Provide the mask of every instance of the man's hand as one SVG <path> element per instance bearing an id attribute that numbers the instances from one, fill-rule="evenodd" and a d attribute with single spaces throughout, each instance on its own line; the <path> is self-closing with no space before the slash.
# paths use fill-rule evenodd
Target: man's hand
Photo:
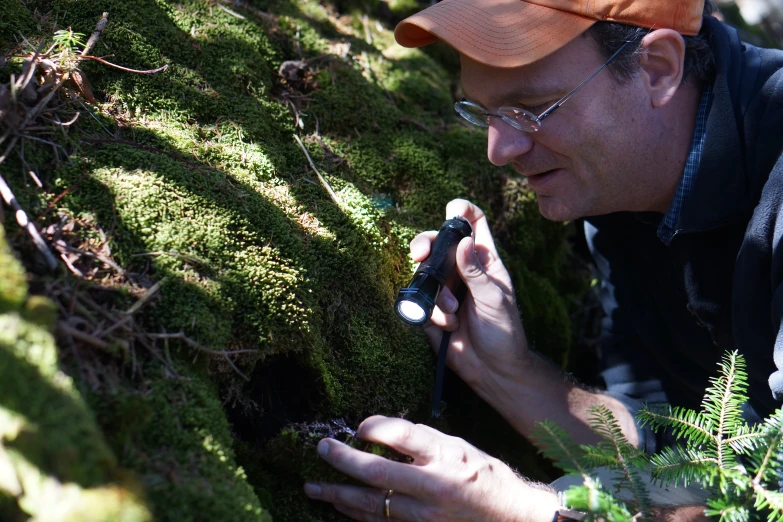
<path id="1" fill-rule="evenodd" d="M 468 384 L 475 387 L 490 371 L 500 375 L 519 375 L 523 365 L 522 358 L 526 351 L 527 344 L 516 303 L 510 276 L 499 257 L 484 213 L 475 205 L 465 200 L 456 199 L 447 204 L 446 217 L 462 216 L 469 220 L 475 232 L 475 238 L 466 238 L 460 243 L 456 254 L 458 272 L 469 289 L 457 313 L 456 299 L 448 288 L 444 288 L 438 299 L 438 304 L 425 330 L 433 347 L 439 346 L 442 330 L 452 331 L 447 363 Z M 411 256 L 419 263 L 429 256 L 431 244 L 438 232 L 430 231 L 418 235 L 411 243 Z"/>
<path id="2" fill-rule="evenodd" d="M 479 521 L 549 522 L 558 506 L 555 493 L 533 487 L 518 477 L 509 467 L 460 439 L 446 435 L 425 425 L 415 425 L 403 419 L 374 416 L 365 420 L 357 430 L 357 438 L 386 445 L 414 459 L 412 464 L 390 461 L 379 456 L 359 451 L 332 439 L 322 439 L 317 447 L 319 455 L 338 470 L 371 486 L 366 487 L 321 483 L 305 484 L 305 493 L 312 498 L 333 503 L 337 510 L 356 520 L 378 522 L 387 520 L 412 521 Z M 394 490 L 389 499 L 389 518 L 385 517 L 387 490 Z"/>

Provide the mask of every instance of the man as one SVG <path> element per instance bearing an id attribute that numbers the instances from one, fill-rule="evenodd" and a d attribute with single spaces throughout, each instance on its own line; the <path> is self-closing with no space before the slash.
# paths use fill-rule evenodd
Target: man
<path id="1" fill-rule="evenodd" d="M 508 273 L 498 256 L 483 212 L 468 201 L 451 201 L 446 216 L 463 215 L 473 223 L 476 237 L 463 240 L 457 252 L 457 267 L 470 292 L 457 312 L 452 294 L 444 290 L 426 332 L 435 347 L 443 329 L 452 331 L 448 365 L 526 437 L 536 422 L 548 418 L 567 430 L 578 442 L 593 443 L 598 438 L 588 427 L 588 407 L 603 404 L 613 412 L 629 441 L 651 452 L 670 442 L 636 426 L 635 414 L 642 402 L 697 406 L 723 352 L 738 348 L 746 359 L 750 380 L 746 419 L 756 421 L 772 412 L 783 398 L 783 286 L 783 220 L 778 221 L 783 195 L 783 52 L 758 49 L 740 42 L 735 31 L 709 16 L 712 7 L 698 0 L 445 0 L 400 23 L 394 35 L 402 45 L 419 46 L 441 39 L 461 53 L 464 100 L 455 107 L 470 122 L 488 128 L 488 159 L 497 166 L 511 164 L 536 193 L 541 214 L 558 222 L 585 217 L 588 243 L 603 277 L 602 302 L 606 312 L 600 356 L 606 391 L 589 390 L 572 383 L 528 347 Z M 397 463 L 350 449 L 331 439 L 319 442 L 318 452 L 330 464 L 369 485 L 306 484 L 305 492 L 358 520 L 461 520 L 549 522 L 559 506 L 553 490 L 518 478 L 508 467 L 459 439 L 398 419 L 372 417 L 359 426 L 358 437 L 386 444 L 414 458 L 413 464 Z M 410 245 L 414 260 L 426 258 L 434 231 L 419 235 Z M 680 521 L 704 509 L 697 507 L 672 513 Z"/>

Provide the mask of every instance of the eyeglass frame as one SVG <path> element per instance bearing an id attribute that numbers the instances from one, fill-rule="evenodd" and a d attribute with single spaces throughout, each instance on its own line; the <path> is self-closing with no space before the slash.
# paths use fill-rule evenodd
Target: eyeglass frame
<path id="1" fill-rule="evenodd" d="M 616 59 L 625 47 L 629 45 L 632 41 L 627 41 L 619 48 L 594 72 L 576 87 L 569 92 L 540 114 L 536 115 L 531 112 L 521 108 L 512 106 L 500 106 L 494 115 L 489 110 L 477 103 L 469 101 L 463 98 L 460 102 L 456 102 L 454 106 L 455 111 L 464 119 L 473 125 L 484 128 L 489 127 L 489 117 L 499 117 L 505 122 L 517 129 L 526 132 L 537 132 L 542 126 L 541 122 L 558 108 L 567 102 L 571 97 L 577 93 L 591 80 Z M 487 118 L 486 124 L 482 125 L 475 122 L 466 117 L 461 110 L 464 105 L 481 109 Z M 502 109 L 510 109 L 518 111 L 526 116 L 533 126 L 529 128 L 523 128 L 520 123 L 513 118 L 507 115 L 501 114 Z"/>

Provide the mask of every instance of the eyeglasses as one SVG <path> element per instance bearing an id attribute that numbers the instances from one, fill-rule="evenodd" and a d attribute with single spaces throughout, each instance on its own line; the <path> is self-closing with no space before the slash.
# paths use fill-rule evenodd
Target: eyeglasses
<path id="1" fill-rule="evenodd" d="M 527 132 L 535 132 L 539 130 L 543 120 L 566 102 L 615 59 L 631 41 L 626 41 L 603 65 L 580 84 L 539 115 L 517 107 L 509 106 L 503 106 L 498 109 L 496 114 L 492 114 L 484 107 L 476 103 L 465 100 L 456 103 L 454 107 L 457 113 L 472 124 L 484 128 L 488 127 L 492 117 L 499 117 L 504 121 L 515 128 Z"/>

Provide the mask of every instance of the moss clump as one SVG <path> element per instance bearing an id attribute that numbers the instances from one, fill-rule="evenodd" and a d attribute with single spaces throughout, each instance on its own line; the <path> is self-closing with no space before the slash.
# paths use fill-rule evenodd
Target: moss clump
<path id="1" fill-rule="evenodd" d="M 24 271 L 20 263 L 16 260 L 6 242 L 4 229 L 0 225 L 0 313 L 5 313 L 19 309 L 24 302 L 27 294 L 27 284 Z"/>
<path id="2" fill-rule="evenodd" d="M 22 36 L 26 36 L 32 31 L 33 25 L 32 14 L 28 7 L 20 0 L 5 0 L 0 7 L 0 51 L 3 51 L 7 41 L 20 41 Z"/>
<path id="3" fill-rule="evenodd" d="M 25 320 L 20 313 L 26 292 L 18 262 L 9 255 L 0 226 L 0 265 L 5 269 L 0 275 L 0 287 L 14 290 L 16 309 L 6 308 L 0 315 L 0 379 L 4 390 L 0 399 L 0 496 L 0 519 L 47 521 L 141 522 L 150 520 L 150 515 L 140 496 L 140 489 L 134 479 L 122 473 L 88 409 L 75 389 L 71 378 L 61 371 L 58 361 L 58 352 L 52 335 L 46 327 Z"/>
<path id="4" fill-rule="evenodd" d="M 213 385 L 185 367 L 178 367 L 176 378 L 163 376 L 160 368 L 151 367 L 144 370 L 145 380 L 134 387 L 123 387 L 111 393 L 91 394 L 89 400 L 96 413 L 98 421 L 107 433 L 110 443 L 126 465 L 139 474 L 158 521 L 196 521 L 219 520 L 271 522 L 271 517 L 261 506 L 257 497 L 247 482 L 244 470 L 236 464 L 229 427 Z"/>

